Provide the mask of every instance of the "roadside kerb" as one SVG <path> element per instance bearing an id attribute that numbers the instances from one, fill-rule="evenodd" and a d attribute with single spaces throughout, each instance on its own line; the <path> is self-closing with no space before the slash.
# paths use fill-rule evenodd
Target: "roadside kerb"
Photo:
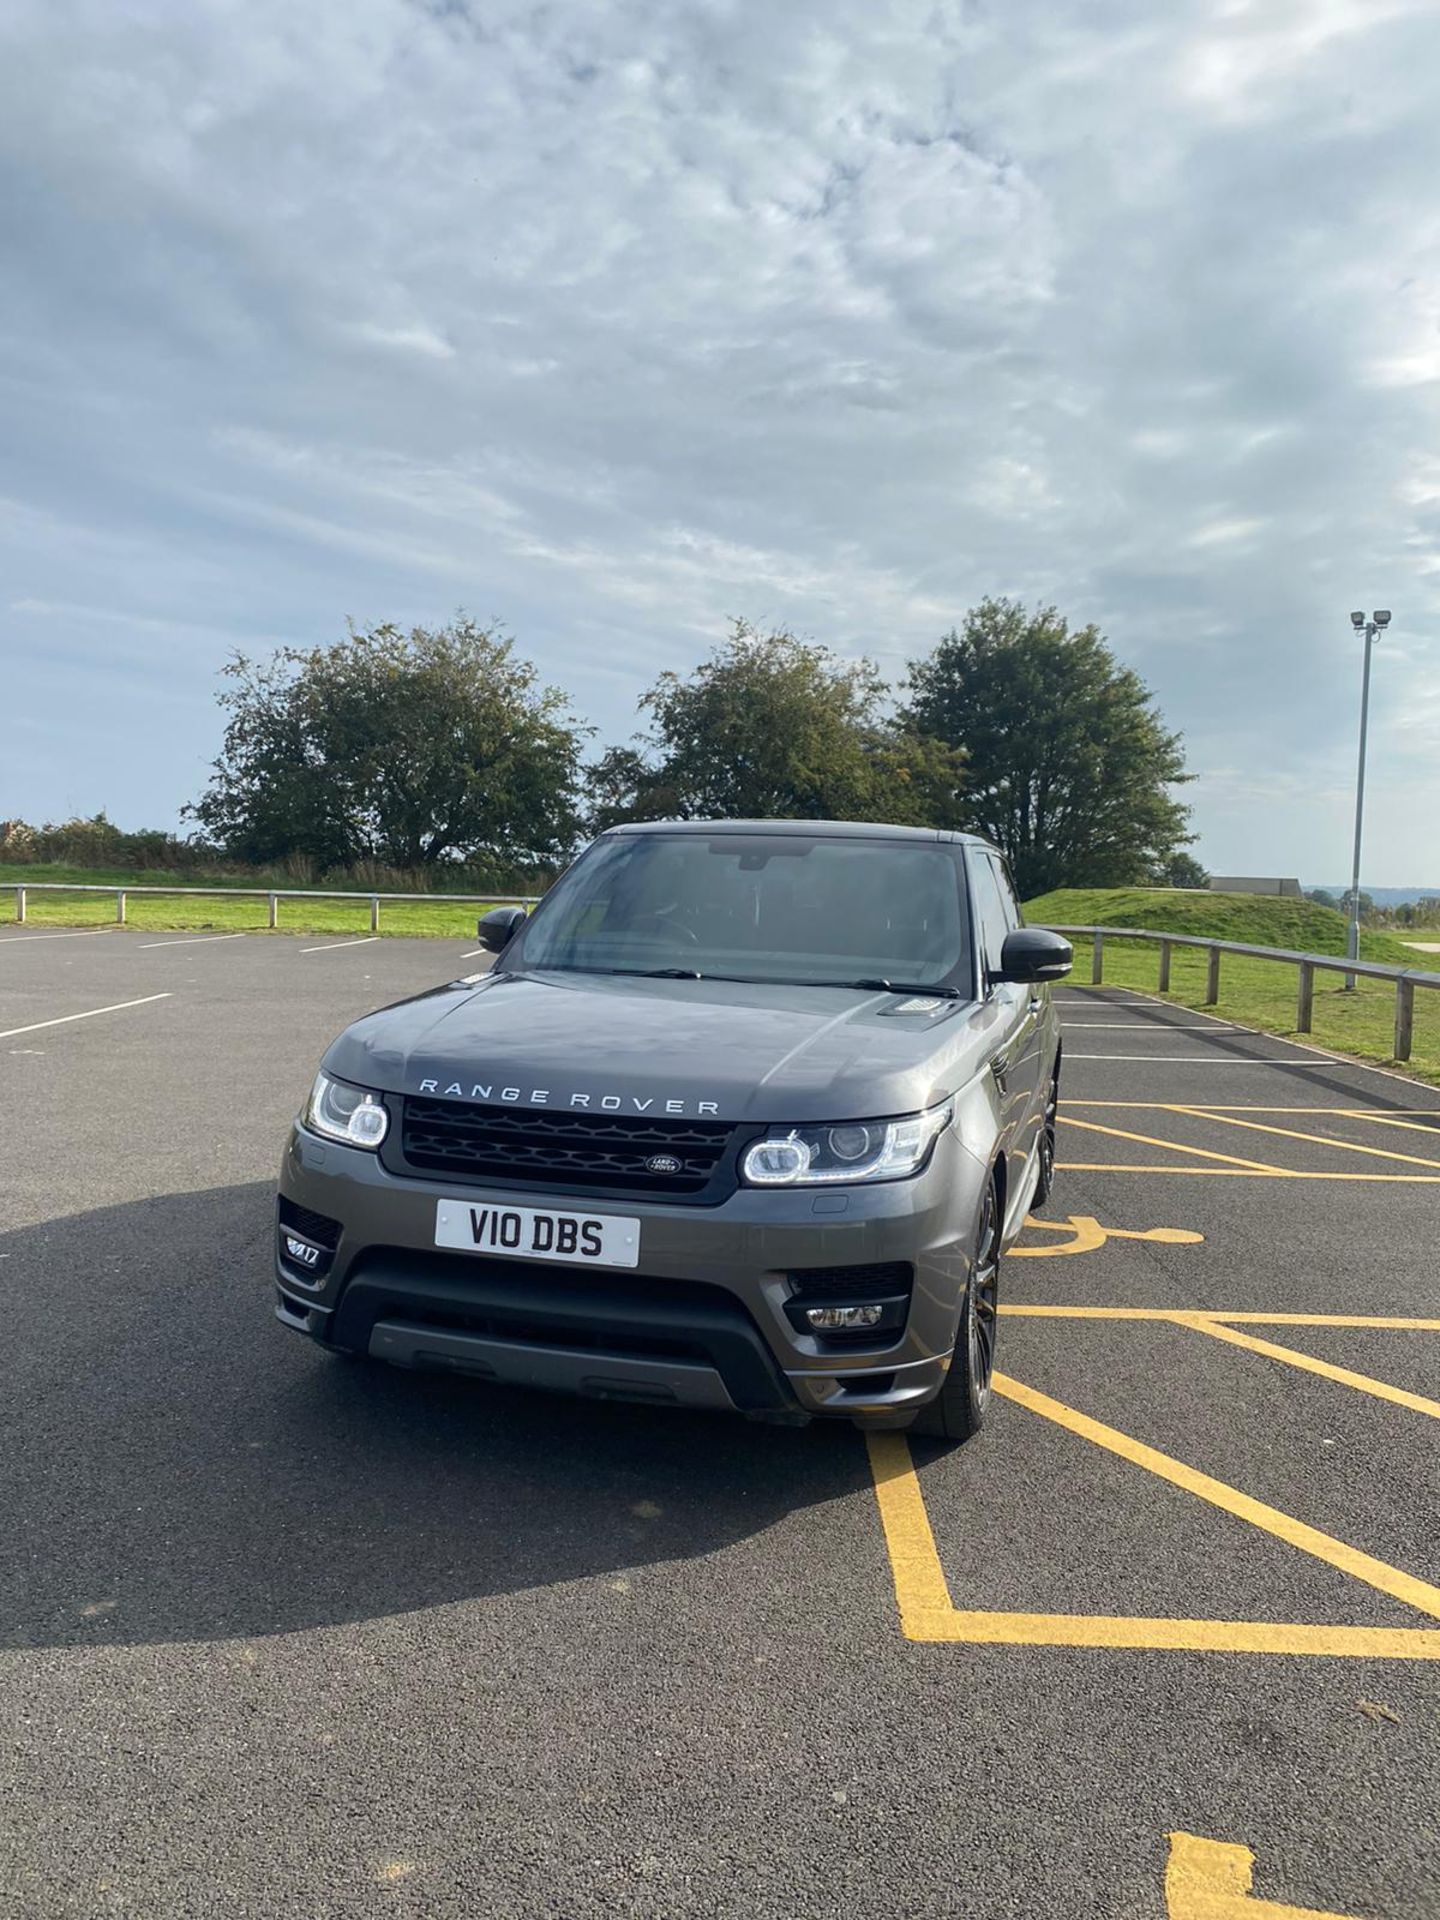
<path id="1" fill-rule="evenodd" d="M 381 901 L 535 906 L 541 896 L 456 893 L 360 892 L 350 890 L 201 887 L 125 886 L 29 882 L 14 885 L 14 922 L 24 925 L 27 915 L 27 896 L 31 893 L 97 893 L 115 896 L 117 925 L 125 925 L 128 894 L 151 896 L 266 899 L 268 906 L 268 927 L 278 928 L 279 901 L 287 899 L 329 899 L 369 904 L 371 933 L 379 932 Z"/>
<path id="2" fill-rule="evenodd" d="M 1409 1060 L 1413 1046 L 1414 988 L 1440 989 L 1440 973 L 1394 967 L 1331 956 L 1152 930 L 1052 923 L 1051 930 L 1065 935 L 1089 937 L 1092 942 L 1091 985 L 1103 984 L 1104 943 L 1107 938 L 1153 941 L 1159 945 L 1158 992 L 1169 992 L 1171 951 L 1176 945 L 1204 950 L 1208 958 L 1205 1005 L 1215 1005 L 1220 998 L 1220 956 L 1225 953 L 1295 965 L 1298 970 L 1296 1032 L 1308 1033 L 1312 1030 L 1314 973 L 1318 970 L 1389 981 L 1395 986 L 1394 1059 Z"/>

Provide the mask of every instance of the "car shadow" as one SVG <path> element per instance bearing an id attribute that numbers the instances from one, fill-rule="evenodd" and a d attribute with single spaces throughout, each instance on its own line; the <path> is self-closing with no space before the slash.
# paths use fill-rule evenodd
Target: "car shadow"
<path id="1" fill-rule="evenodd" d="M 11 1646 L 125 1644 L 276 1633 L 361 1619 L 709 1553 L 771 1526 L 790 1510 L 838 1498 L 870 1483 L 862 1443 L 850 1429 L 755 1426 L 744 1420 L 575 1401 L 331 1358 L 272 1318 L 271 1185 L 258 1182 L 117 1205 L 0 1235 L 0 1301 L 9 1335 L 0 1481 L 0 1637 Z"/>

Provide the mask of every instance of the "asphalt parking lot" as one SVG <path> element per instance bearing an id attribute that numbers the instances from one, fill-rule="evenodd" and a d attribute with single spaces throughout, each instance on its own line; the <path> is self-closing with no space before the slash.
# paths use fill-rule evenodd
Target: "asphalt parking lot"
<path id="1" fill-rule="evenodd" d="M 985 1432 L 965 1449 L 554 1400 L 330 1360 L 274 1323 L 269 1252 L 273 1177 L 284 1132 L 326 1040 L 357 1013 L 481 965 L 461 943 L 0 930 L 0 1290 L 7 1336 L 0 1589 L 0 1910 L 24 1915 L 397 1916 L 1055 1916 L 1059 1920 L 1243 1920 L 1244 1914 L 1431 1920 L 1440 1914 L 1440 1093 L 1122 991 L 1065 988 L 1066 1098 L 1056 1199 L 1006 1266 L 998 1399 Z"/>

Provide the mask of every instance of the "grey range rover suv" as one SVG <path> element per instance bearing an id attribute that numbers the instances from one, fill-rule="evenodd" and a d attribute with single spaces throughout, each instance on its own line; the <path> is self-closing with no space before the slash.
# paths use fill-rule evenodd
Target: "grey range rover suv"
<path id="1" fill-rule="evenodd" d="M 1061 1039 L 1048 985 L 1069 971 L 1071 948 L 1058 934 L 1023 927 L 1001 856 L 981 839 L 950 832 L 853 823 L 731 821 L 628 825 L 601 835 L 534 910 L 496 908 L 479 925 L 494 966 L 356 1021 L 330 1047 L 284 1152 L 277 1209 L 277 1317 L 332 1351 L 615 1400 L 731 1410 L 780 1421 L 825 1416 L 963 1440 L 981 1424 L 989 1395 L 1001 1257 L 1051 1188 Z"/>

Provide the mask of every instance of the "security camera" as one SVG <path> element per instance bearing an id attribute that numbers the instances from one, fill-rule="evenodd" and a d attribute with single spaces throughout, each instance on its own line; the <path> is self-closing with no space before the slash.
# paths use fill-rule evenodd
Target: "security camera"
<path id="1" fill-rule="evenodd" d="M 1365 617 L 1363 611 L 1352 611 L 1350 615 L 1353 627 L 1358 630 L 1363 628 L 1365 623 Z"/>
<path id="2" fill-rule="evenodd" d="M 1373 615 L 1374 623 L 1381 628 L 1388 627 L 1392 617 L 1390 609 L 1376 610 Z"/>

